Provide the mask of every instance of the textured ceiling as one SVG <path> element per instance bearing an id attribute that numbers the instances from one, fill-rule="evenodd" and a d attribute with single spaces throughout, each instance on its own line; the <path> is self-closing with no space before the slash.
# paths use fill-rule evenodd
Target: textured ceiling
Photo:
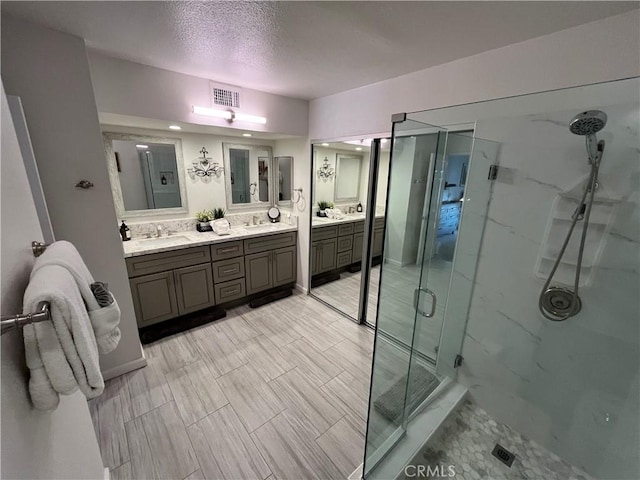
<path id="1" fill-rule="evenodd" d="M 217 81 L 289 96 L 310 99 L 369 84 L 624 12 L 638 7 L 638 2 L 345 2 L 214 2 L 178 1 L 164 2 L 144 1 L 108 2 L 94 1 L 62 2 L 52 1 L 40 2 L 2 1 L 2 12 L 83 37 L 89 47 L 108 55 L 187 74 L 213 79 Z"/>

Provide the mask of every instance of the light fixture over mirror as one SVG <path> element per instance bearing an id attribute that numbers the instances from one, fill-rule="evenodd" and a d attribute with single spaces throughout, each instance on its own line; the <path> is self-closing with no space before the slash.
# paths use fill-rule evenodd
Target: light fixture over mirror
<path id="1" fill-rule="evenodd" d="M 207 177 L 213 176 L 220 177 L 224 170 L 225 169 L 216 162 L 211 162 L 212 158 L 207 156 L 208 152 L 204 146 L 199 152 L 203 155 L 197 159 L 198 161 L 192 163 L 193 167 L 186 170 L 190 176 Z"/>

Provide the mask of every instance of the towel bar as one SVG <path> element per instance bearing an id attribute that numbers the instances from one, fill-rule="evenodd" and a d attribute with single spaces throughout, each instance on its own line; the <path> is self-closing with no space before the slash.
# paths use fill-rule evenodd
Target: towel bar
<path id="1" fill-rule="evenodd" d="M 36 258 L 43 254 L 46 249 L 49 245 L 42 242 L 32 241 L 31 245 L 32 247 L 33 254 Z"/>
<path id="2" fill-rule="evenodd" d="M 36 312 L 27 314 L 20 314 L 0 317 L 1 334 L 3 335 L 7 332 L 14 329 L 14 328 L 21 327 L 28 324 L 42 322 L 50 319 L 50 306 L 48 302 L 44 301 L 39 303 Z"/>

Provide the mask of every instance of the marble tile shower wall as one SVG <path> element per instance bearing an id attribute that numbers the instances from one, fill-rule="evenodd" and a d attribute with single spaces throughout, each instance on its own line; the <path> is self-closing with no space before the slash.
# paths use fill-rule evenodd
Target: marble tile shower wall
<path id="1" fill-rule="evenodd" d="M 580 315 L 563 322 L 551 322 L 541 316 L 537 309 L 538 296 L 544 282 L 534 272 L 555 196 L 585 181 L 589 171 L 583 138 L 570 133 L 568 123 L 576 111 L 482 121 L 477 124 L 476 136 L 500 142 L 500 175 L 495 183 L 482 245 L 462 353 L 465 360 L 457 379 L 469 388 L 472 398 L 495 418 L 536 441 L 566 460 L 598 478 L 640 478 L 638 406 L 640 401 L 639 374 L 640 209 L 640 140 L 638 130 L 638 104 L 602 107 L 596 101 L 584 108 L 600 108 L 609 115 L 608 124 L 598 137 L 607 141 L 599 179 L 603 189 L 620 200 L 590 284 L 580 290 L 583 306 Z"/>

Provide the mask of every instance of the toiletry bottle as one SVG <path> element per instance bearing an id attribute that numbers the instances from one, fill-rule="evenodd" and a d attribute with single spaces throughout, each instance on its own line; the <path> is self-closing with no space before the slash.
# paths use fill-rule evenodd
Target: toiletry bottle
<path id="1" fill-rule="evenodd" d="M 361 202 L 359 202 L 356 209 L 358 213 L 363 211 L 363 208 Z"/>
<path id="2" fill-rule="evenodd" d="M 123 219 L 120 228 L 120 234 L 122 238 L 122 241 L 127 241 L 131 240 L 131 232 L 129 228 L 125 223 Z"/>

